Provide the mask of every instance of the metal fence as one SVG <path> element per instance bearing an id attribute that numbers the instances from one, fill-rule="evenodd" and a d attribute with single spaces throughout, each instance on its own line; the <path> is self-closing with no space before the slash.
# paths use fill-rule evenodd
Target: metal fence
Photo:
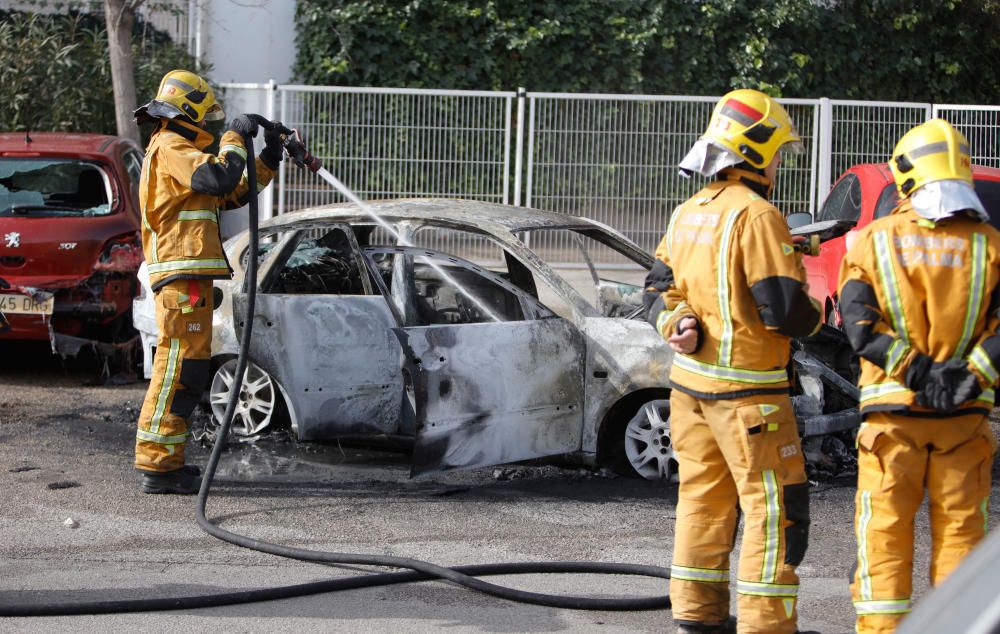
<path id="1" fill-rule="evenodd" d="M 704 179 L 679 177 L 676 165 L 705 128 L 717 97 L 459 91 L 278 85 L 272 84 L 225 84 L 222 91 L 229 113 L 257 111 L 301 130 L 314 154 L 362 199 L 433 196 L 483 200 L 591 217 L 618 229 L 651 252 L 666 227 L 671 210 L 700 187 Z M 886 161 L 901 134 L 934 115 L 948 119 L 970 139 L 975 163 L 1000 167 L 1000 107 L 781 98 L 803 139 L 804 153 L 784 157 L 773 198 L 783 212 L 816 212 L 837 176 L 856 163 Z M 272 201 L 266 199 L 264 215 L 344 200 L 312 173 L 289 169 L 284 161 Z M 426 246 L 484 254 L 484 243 L 455 243 L 440 233 L 423 239 Z M 573 247 L 556 237 L 536 239 L 532 247 L 553 258 Z"/>

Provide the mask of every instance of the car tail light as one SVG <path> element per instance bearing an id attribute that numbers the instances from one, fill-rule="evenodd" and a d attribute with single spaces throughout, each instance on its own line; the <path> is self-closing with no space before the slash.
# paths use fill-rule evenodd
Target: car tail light
<path id="1" fill-rule="evenodd" d="M 138 232 L 116 237 L 109 240 L 104 246 L 94 266 L 94 271 L 119 272 L 126 272 L 133 273 L 137 271 L 143 259 L 142 247 Z"/>

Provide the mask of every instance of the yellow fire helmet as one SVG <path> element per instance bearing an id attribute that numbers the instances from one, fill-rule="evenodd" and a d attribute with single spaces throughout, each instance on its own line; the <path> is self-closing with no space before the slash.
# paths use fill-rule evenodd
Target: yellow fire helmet
<path id="1" fill-rule="evenodd" d="M 935 222 L 963 211 L 984 222 L 989 220 L 989 216 L 975 190 L 971 164 L 970 147 L 966 138 L 948 122 L 938 117 L 913 128 L 900 139 L 893 152 L 889 163 L 900 197 L 909 199 L 915 212 L 924 218 Z"/>
<path id="2" fill-rule="evenodd" d="M 225 119 L 225 113 L 215 97 L 211 87 L 205 80 L 190 71 L 174 70 L 167 73 L 161 81 L 156 95 L 153 100 L 135 111 L 134 116 L 140 124 L 152 118 L 169 118 L 184 117 L 195 123 Z"/>
<path id="3" fill-rule="evenodd" d="M 902 197 L 908 196 L 915 190 L 929 183 L 944 180 L 959 180 L 973 184 L 969 143 L 964 135 L 943 119 L 937 118 L 928 121 L 911 129 L 898 142 L 893 150 L 890 166 L 899 192 Z"/>
<path id="4" fill-rule="evenodd" d="M 738 89 L 725 94 L 715 107 L 708 127 L 701 139 L 721 146 L 736 154 L 756 168 L 765 168 L 779 150 L 790 152 L 802 152 L 801 140 L 787 112 L 775 99 L 759 91 L 750 89 Z"/>

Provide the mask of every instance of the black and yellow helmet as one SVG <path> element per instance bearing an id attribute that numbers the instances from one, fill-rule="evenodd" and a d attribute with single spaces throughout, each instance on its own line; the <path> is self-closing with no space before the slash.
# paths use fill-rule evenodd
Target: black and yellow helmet
<path id="1" fill-rule="evenodd" d="M 930 183 L 945 180 L 957 180 L 973 184 L 969 144 L 964 135 L 943 119 L 938 118 L 930 120 L 911 129 L 899 141 L 894 149 L 889 164 L 901 197 L 905 198 L 914 191 Z"/>
<path id="2" fill-rule="evenodd" d="M 190 71 L 174 70 L 167 73 L 161 81 L 156 95 L 153 100 L 136 110 L 134 116 L 140 124 L 152 118 L 172 118 L 183 117 L 195 123 L 225 119 L 225 113 L 215 97 L 211 87 L 205 80 Z"/>

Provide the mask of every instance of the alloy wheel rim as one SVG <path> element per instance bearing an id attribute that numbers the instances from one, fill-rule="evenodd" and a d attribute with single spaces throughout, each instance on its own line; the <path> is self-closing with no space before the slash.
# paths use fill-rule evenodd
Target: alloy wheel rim
<path id="1" fill-rule="evenodd" d="M 677 471 L 676 457 L 670 434 L 670 409 L 669 400 L 660 399 L 645 403 L 627 424 L 625 432 L 625 452 L 631 466 L 641 477 L 651 480 L 671 480 Z"/>
<path id="2" fill-rule="evenodd" d="M 270 376 L 256 364 L 250 362 L 246 369 L 235 411 L 231 430 L 234 435 L 246 437 L 257 434 L 270 424 L 276 403 L 277 388 Z M 236 366 L 236 359 L 231 359 L 222 365 L 213 377 L 210 393 L 210 401 L 213 417 L 220 425 L 228 403 L 234 382 Z"/>

